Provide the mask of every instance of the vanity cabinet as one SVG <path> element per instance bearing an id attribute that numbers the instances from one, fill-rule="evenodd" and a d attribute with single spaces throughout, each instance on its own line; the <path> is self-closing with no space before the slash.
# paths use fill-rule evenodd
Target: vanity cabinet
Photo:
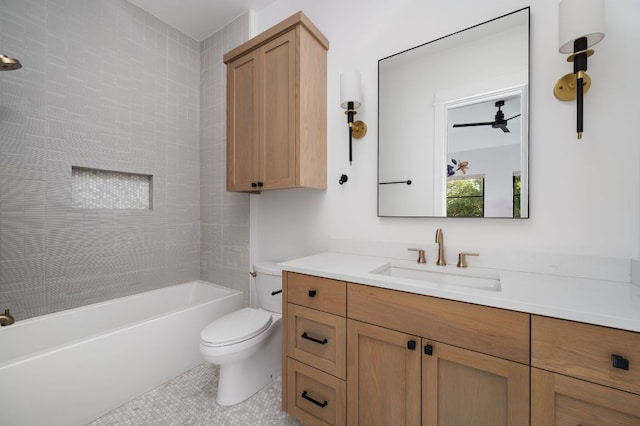
<path id="1" fill-rule="evenodd" d="M 283 362 L 282 399 L 283 409 L 310 426 L 317 425 L 346 425 L 346 335 L 347 331 L 346 308 L 346 282 L 283 271 L 283 319 Z"/>
<path id="2" fill-rule="evenodd" d="M 640 333 L 388 289 L 283 271 L 283 311 L 283 409 L 309 425 L 493 425 L 574 426 L 579 425 L 640 426 Z M 305 332 L 319 342 L 310 341 L 302 336 Z"/>
<path id="3" fill-rule="evenodd" d="M 326 189 L 326 87 L 327 71 L 326 60 L 328 41 L 303 13 L 299 12 L 282 22 L 224 55 L 224 61 L 227 66 L 227 191 L 254 192 L 262 190 L 301 187 Z"/>
<path id="4" fill-rule="evenodd" d="M 347 398 L 348 425 L 529 425 L 529 366 L 392 330 L 348 319 L 348 370 L 349 374 Z"/>
<path id="5" fill-rule="evenodd" d="M 309 425 L 343 424 L 354 425 L 462 425 L 467 424 L 524 425 L 529 423 L 529 337 L 530 315 L 521 313 L 289 272 L 283 272 L 284 306 L 287 320 L 283 326 L 283 373 L 283 409 Z M 317 341 L 312 343 L 301 337 L 305 333 Z M 314 402 L 303 396 L 313 395 Z M 339 363 L 347 362 L 344 370 Z"/>
<path id="6" fill-rule="evenodd" d="M 591 424 L 624 425 L 640 425 L 640 347 L 640 333 L 533 315 L 532 323 L 532 425 L 539 426 L 552 424 L 563 425 Z"/>
<path id="7" fill-rule="evenodd" d="M 350 425 L 383 425 L 394 424 L 417 425 L 528 425 L 529 418 L 529 315 L 522 313 L 350 283 L 347 294 L 348 330 L 347 339 L 348 357 L 347 372 L 348 376 L 347 413 Z"/>

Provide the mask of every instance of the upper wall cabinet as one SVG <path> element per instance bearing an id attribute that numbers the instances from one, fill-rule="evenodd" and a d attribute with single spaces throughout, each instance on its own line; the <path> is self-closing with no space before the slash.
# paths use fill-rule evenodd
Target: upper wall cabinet
<path id="1" fill-rule="evenodd" d="M 224 61 L 227 66 L 227 191 L 245 192 L 298 187 L 326 189 L 327 155 L 326 151 L 327 83 L 327 63 L 326 59 L 329 42 L 301 11 L 224 55 Z"/>

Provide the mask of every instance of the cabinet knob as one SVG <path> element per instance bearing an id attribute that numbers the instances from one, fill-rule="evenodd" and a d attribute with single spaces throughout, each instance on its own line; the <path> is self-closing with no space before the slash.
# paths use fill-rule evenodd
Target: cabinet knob
<path id="1" fill-rule="evenodd" d="M 433 346 L 429 344 L 428 344 L 424 346 L 424 354 L 427 355 L 432 356 L 433 354 Z"/>
<path id="2" fill-rule="evenodd" d="M 416 341 L 414 340 L 409 340 L 407 344 L 407 348 L 410 350 L 415 350 L 416 348 Z"/>
<path id="3" fill-rule="evenodd" d="M 263 182 L 257 182 L 257 186 L 259 187 L 263 187 L 264 183 L 263 185 Z"/>
<path id="4" fill-rule="evenodd" d="M 625 370 L 629 370 L 629 360 L 619 355 L 612 354 L 611 357 L 612 366 L 615 368 Z"/>
<path id="5" fill-rule="evenodd" d="M 317 292 L 315 291 L 317 290 L 309 290 L 308 292 L 308 296 L 313 298 L 314 297 L 315 297 Z"/>
<path id="6" fill-rule="evenodd" d="M 256 182 L 252 182 L 251 184 L 251 188 L 252 187 L 254 188 L 258 186 Z"/>

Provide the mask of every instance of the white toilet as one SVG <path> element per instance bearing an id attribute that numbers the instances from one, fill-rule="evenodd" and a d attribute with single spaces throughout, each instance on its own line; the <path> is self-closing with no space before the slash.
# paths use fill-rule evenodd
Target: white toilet
<path id="1" fill-rule="evenodd" d="M 200 351 L 206 360 L 220 366 L 217 398 L 218 404 L 226 406 L 239 403 L 256 393 L 272 379 L 281 375 L 281 356 L 282 350 L 281 329 L 282 307 L 282 270 L 273 262 L 263 262 L 254 264 L 254 270 L 256 274 L 255 285 L 259 305 L 258 309 L 244 308 L 219 318 L 207 326 L 201 333 Z"/>

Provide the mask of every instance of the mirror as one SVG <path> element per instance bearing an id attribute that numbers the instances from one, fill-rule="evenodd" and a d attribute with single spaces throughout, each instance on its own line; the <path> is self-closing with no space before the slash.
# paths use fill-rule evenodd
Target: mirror
<path id="1" fill-rule="evenodd" d="M 528 179 L 529 7 L 514 12 L 379 60 L 378 216 L 425 217 L 476 217 L 529 218 Z"/>

